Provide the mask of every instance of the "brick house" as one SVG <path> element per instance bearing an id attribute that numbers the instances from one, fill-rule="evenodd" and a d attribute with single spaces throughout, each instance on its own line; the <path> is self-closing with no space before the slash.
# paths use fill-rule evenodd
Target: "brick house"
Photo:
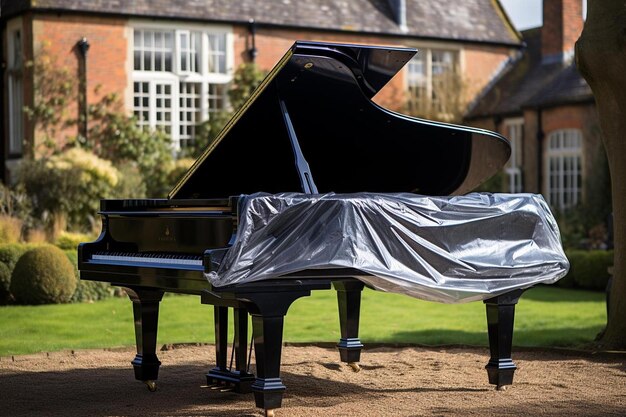
<path id="1" fill-rule="evenodd" d="M 140 124 L 151 128 L 160 127 L 170 133 L 174 147 L 180 148 L 193 139 L 196 124 L 210 117 L 211 113 L 227 106 L 226 91 L 237 65 L 254 59 L 262 69 L 270 69 L 296 39 L 418 47 L 420 53 L 375 99 L 380 105 L 399 110 L 417 97 L 437 100 L 434 80 L 438 74 L 454 73 L 463 78 L 468 86 L 464 93 L 469 101 L 482 90 L 519 51 L 523 42 L 498 2 L 491 0 L 358 0 L 344 1 L 322 0 L 297 1 L 293 0 L 145 0 L 123 1 L 83 0 L 2 0 L 0 17 L 2 69 L 0 88 L 3 123 L 0 136 L 0 178 L 9 182 L 18 160 L 32 152 L 37 134 L 22 109 L 34 102 L 33 73 L 27 64 L 45 41 L 59 63 L 86 80 L 88 104 L 97 101 L 93 86 L 102 85 L 100 93 L 117 92 L 123 97 L 126 110 L 136 115 Z M 81 67 L 80 42 L 84 38 L 89 44 L 85 65 Z"/>
<path id="2" fill-rule="evenodd" d="M 598 119 L 591 90 L 577 70 L 574 61 L 574 45 L 583 29 L 582 0 L 543 0 L 543 27 L 522 31 L 526 46 L 517 59 L 510 63 L 479 97 L 466 115 L 466 123 L 500 132 L 512 141 L 513 153 L 505 169 L 506 181 L 505 190 L 512 192 L 541 192 L 553 208 L 563 210 L 573 207 L 582 202 L 588 193 L 585 189 L 587 179 L 593 174 L 592 167 L 604 151 L 601 142 Z"/>

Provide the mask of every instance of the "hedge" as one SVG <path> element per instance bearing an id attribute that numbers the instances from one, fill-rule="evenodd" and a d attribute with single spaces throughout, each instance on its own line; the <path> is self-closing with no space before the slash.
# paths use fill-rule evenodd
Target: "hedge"
<path id="1" fill-rule="evenodd" d="M 113 289 L 108 282 L 86 281 L 80 280 L 77 265 L 77 250 L 65 250 L 64 252 L 74 267 L 74 272 L 76 276 L 77 282 L 76 290 L 70 302 L 91 302 L 107 298 L 113 296 Z"/>
<path id="2" fill-rule="evenodd" d="M 558 281 L 557 285 L 566 288 L 576 288 L 600 291 L 604 291 L 610 276 L 608 272 L 608 268 L 613 265 L 613 251 L 597 250 L 568 250 L 566 255 L 570 262 L 570 270 L 566 276 Z"/>

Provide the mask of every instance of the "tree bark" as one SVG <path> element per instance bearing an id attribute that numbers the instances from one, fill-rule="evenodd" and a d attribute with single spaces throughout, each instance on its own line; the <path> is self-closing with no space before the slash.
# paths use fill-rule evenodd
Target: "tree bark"
<path id="1" fill-rule="evenodd" d="M 622 0 L 588 0 L 587 18 L 581 35 L 576 44 L 576 65 L 594 93 L 611 177 L 614 219 L 614 273 L 610 298 L 610 307 L 607 327 L 599 342 L 600 346 L 607 348 L 626 348 L 626 174 L 626 2 Z"/>

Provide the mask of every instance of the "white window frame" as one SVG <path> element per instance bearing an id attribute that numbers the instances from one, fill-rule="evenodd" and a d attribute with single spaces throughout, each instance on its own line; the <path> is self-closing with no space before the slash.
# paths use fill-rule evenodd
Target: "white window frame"
<path id="1" fill-rule="evenodd" d="M 581 202 L 583 189 L 583 135 L 580 129 L 562 129 L 551 132 L 545 141 L 544 186 L 548 203 L 553 207 L 562 211 L 574 207 Z"/>
<path id="2" fill-rule="evenodd" d="M 7 37 L 7 57 L 8 123 L 8 151 L 9 157 L 20 157 L 23 152 L 24 130 L 24 92 L 23 88 L 24 84 L 23 76 L 24 60 L 23 36 L 22 23 L 21 19 L 15 19 L 8 24 L 6 29 Z M 15 62 L 16 48 L 19 48 L 20 62 Z M 16 44 L 16 34 L 19 34 L 19 39 L 20 45 Z"/>
<path id="3" fill-rule="evenodd" d="M 227 84 L 232 81 L 234 66 L 234 38 L 232 26 L 224 25 L 216 25 L 206 26 L 166 23 L 156 23 L 141 21 L 130 21 L 129 26 L 129 37 L 128 54 L 132 71 L 128 95 L 131 105 L 127 106 L 129 111 L 134 111 L 134 82 L 145 82 L 149 84 L 149 120 L 147 126 L 151 129 L 159 128 L 159 123 L 156 119 L 156 85 L 165 83 L 171 85 L 172 106 L 171 137 L 173 149 L 177 153 L 181 148 L 181 140 L 185 141 L 189 138 L 180 134 L 181 120 L 180 91 L 180 83 L 200 83 L 200 122 L 208 120 L 212 111 L 209 107 L 209 84 Z M 172 71 L 147 71 L 134 69 L 134 30 L 171 31 L 174 37 L 173 41 Z M 222 33 L 226 38 L 226 64 L 225 73 L 212 73 L 208 71 L 209 35 Z M 199 55 L 198 63 L 199 68 L 192 72 L 190 59 L 192 54 L 187 51 L 188 61 L 188 69 L 183 71 L 180 64 L 181 48 L 180 34 L 187 34 L 191 46 L 191 36 L 194 32 L 199 33 L 201 51 L 196 51 Z"/>
<path id="4" fill-rule="evenodd" d="M 415 101 L 411 94 L 411 89 L 418 83 L 423 83 L 425 88 L 425 96 L 431 106 L 434 104 L 433 95 L 433 67 L 432 62 L 433 51 L 442 52 L 449 52 L 453 54 L 454 61 L 453 65 L 454 69 L 458 75 L 463 75 L 464 50 L 457 45 L 442 43 L 425 43 L 427 44 L 411 45 L 418 49 L 417 54 L 411 59 L 416 60 L 423 57 L 426 74 L 410 74 L 410 66 L 411 61 L 407 65 L 405 79 L 405 90 L 407 93 L 409 107 L 412 105 L 411 102 Z M 422 79 L 421 80 L 414 84 L 414 80 Z"/>
<path id="5" fill-rule="evenodd" d="M 506 137 L 510 141 L 511 149 L 511 155 L 505 166 L 505 172 L 507 175 L 507 191 L 510 193 L 519 193 L 523 191 L 523 185 L 522 168 L 523 160 L 524 126 L 524 119 L 520 117 L 507 119 L 503 123 Z"/>

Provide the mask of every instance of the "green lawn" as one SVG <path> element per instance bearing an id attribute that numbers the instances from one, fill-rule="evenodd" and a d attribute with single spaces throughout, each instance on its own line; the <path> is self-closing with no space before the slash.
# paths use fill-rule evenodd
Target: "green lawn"
<path id="1" fill-rule="evenodd" d="M 0 307 L 0 356 L 67 349 L 114 347 L 134 345 L 134 338 L 131 302 L 123 298 L 115 298 L 91 304 L 78 304 L 35 306 L 12 306 Z M 400 295 L 365 290 L 363 294 L 360 336 L 363 342 L 381 342 L 427 344 L 458 344 L 487 345 L 485 310 L 481 302 L 451 305 L 422 301 Z M 518 346 L 580 346 L 592 341 L 605 323 L 604 294 L 551 287 L 539 287 L 526 291 L 516 310 L 514 344 Z M 284 340 L 290 342 L 335 342 L 339 336 L 335 291 L 316 291 L 311 297 L 300 299 L 292 306 L 286 319 Z M 213 342 L 212 307 L 200 304 L 198 296 L 168 296 L 163 298 L 160 314 L 159 343 Z"/>

